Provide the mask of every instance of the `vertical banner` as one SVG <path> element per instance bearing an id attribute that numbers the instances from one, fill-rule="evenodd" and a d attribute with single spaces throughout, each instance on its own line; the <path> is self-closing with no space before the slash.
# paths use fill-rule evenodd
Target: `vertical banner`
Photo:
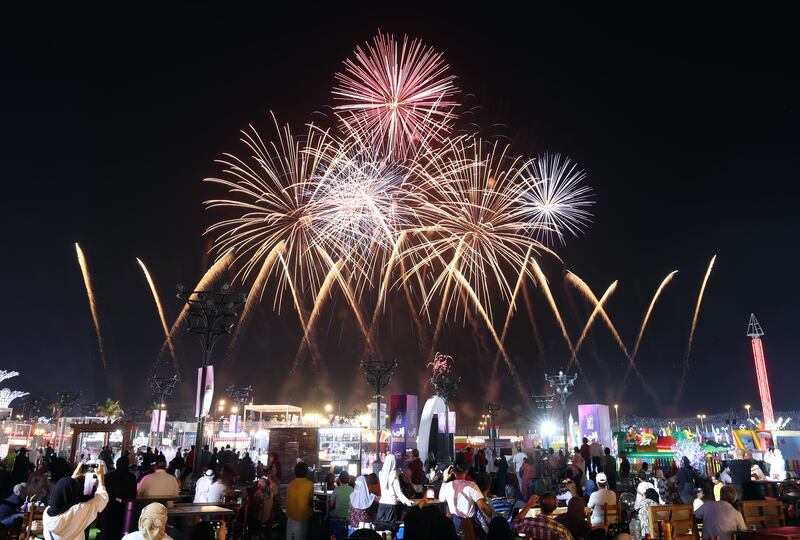
<path id="1" fill-rule="evenodd" d="M 206 372 L 205 388 L 201 390 L 203 368 L 198 368 L 197 389 L 195 415 L 196 417 L 205 416 L 208 414 L 213 400 L 214 382 L 214 373 L 213 366 L 208 366 L 205 368 Z M 202 414 L 201 411 L 201 395 L 203 396 L 202 409 Z"/>
<path id="2" fill-rule="evenodd" d="M 376 409 L 377 405 L 375 401 L 368 404 L 369 422 L 369 429 L 373 430 L 377 430 L 377 420 Z M 380 417 L 382 430 L 388 427 L 386 422 L 387 406 L 385 400 L 381 405 Z"/>
<path id="3" fill-rule="evenodd" d="M 167 414 L 167 410 L 158 409 L 152 410 L 151 425 L 150 432 L 160 433 L 164 433 Z"/>
<path id="4" fill-rule="evenodd" d="M 390 422 L 389 426 L 391 433 L 391 451 L 397 459 L 401 461 L 406 448 L 407 421 L 408 405 L 407 395 L 404 394 L 400 395 L 390 395 Z"/>
<path id="5" fill-rule="evenodd" d="M 417 441 L 419 420 L 418 403 L 418 396 L 414 395 L 407 395 L 407 405 L 406 420 L 407 424 L 406 435 L 406 447 L 409 449 L 417 448 Z"/>
<path id="6" fill-rule="evenodd" d="M 602 445 L 606 447 L 613 448 L 609 411 L 608 405 L 594 404 L 578 405 L 579 414 L 580 438 L 587 437 L 590 441 L 596 440 Z"/>

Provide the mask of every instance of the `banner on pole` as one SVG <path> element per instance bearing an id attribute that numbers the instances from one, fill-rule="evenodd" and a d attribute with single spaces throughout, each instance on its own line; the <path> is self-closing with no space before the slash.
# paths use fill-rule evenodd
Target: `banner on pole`
<path id="1" fill-rule="evenodd" d="M 162 409 L 155 409 L 152 411 L 151 424 L 151 432 L 162 433 L 165 431 L 165 424 L 167 415 L 167 411 Z"/>
<path id="2" fill-rule="evenodd" d="M 196 417 L 205 416 L 209 413 L 213 399 L 214 383 L 214 373 L 213 366 L 206 366 L 208 367 L 198 369 L 197 388 L 195 415 Z M 203 370 L 206 369 L 205 388 L 201 389 Z M 201 395 L 203 396 L 202 409 L 202 413 L 201 410 Z"/>

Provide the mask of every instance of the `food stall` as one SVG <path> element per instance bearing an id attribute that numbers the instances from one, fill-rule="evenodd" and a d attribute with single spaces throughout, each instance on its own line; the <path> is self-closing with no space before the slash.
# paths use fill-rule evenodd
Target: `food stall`
<path id="1" fill-rule="evenodd" d="M 361 449 L 363 428 L 356 426 L 334 426 L 332 427 L 322 427 L 318 428 L 319 465 L 321 469 L 328 467 L 332 473 L 337 474 L 343 470 L 354 476 L 359 476 L 361 467 Z"/>

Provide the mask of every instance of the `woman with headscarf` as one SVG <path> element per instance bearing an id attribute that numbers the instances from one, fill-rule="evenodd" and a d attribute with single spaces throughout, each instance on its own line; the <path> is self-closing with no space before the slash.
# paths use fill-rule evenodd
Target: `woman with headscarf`
<path id="1" fill-rule="evenodd" d="M 694 470 L 688 457 L 683 455 L 682 461 L 682 465 L 676 476 L 677 489 L 680 497 L 683 504 L 692 504 L 694 497 Z"/>
<path id="2" fill-rule="evenodd" d="M 506 496 L 505 492 L 508 479 L 508 473 L 509 467 L 507 459 L 503 455 L 499 455 L 494 464 L 496 468 L 496 474 L 493 482 L 492 491 L 495 496 L 502 497 Z"/>
<path id="3" fill-rule="evenodd" d="M 50 500 L 50 504 L 43 513 L 43 527 L 45 540 L 83 540 L 85 530 L 105 507 L 109 498 L 105 486 L 105 464 L 101 462 L 98 467 L 96 476 L 97 486 L 94 496 L 85 502 L 81 502 L 83 495 L 83 482 L 82 463 L 79 463 L 71 477 L 59 480 L 54 487 Z"/>
<path id="4" fill-rule="evenodd" d="M 395 530 L 396 524 L 400 516 L 399 507 L 401 503 L 407 506 L 413 506 L 414 503 L 403 494 L 400 483 L 397 476 L 395 457 L 392 453 L 386 456 L 386 457 L 379 475 L 379 481 L 381 492 L 377 517 L 376 522 L 380 530 Z"/>
<path id="5" fill-rule="evenodd" d="M 654 478 L 653 482 L 658 493 L 661 504 L 668 504 L 668 492 L 667 481 L 664 474 L 663 469 L 659 467 L 655 471 Z"/>
<path id="6" fill-rule="evenodd" d="M 565 526 L 570 532 L 575 540 L 578 540 L 590 534 L 591 530 L 591 526 L 586 518 L 584 501 L 582 497 L 572 497 L 569 501 L 567 508 L 567 512 L 556 517 L 555 521 Z"/>
<path id="7" fill-rule="evenodd" d="M 125 504 L 123 500 L 135 498 L 137 485 L 135 476 L 130 470 L 130 460 L 127 453 L 117 459 L 115 470 L 105 475 L 105 484 L 109 499 L 108 504 L 98 517 L 98 521 L 101 532 L 99 538 L 103 540 L 119 540 L 123 534 Z"/>
<path id="8" fill-rule="evenodd" d="M 637 502 L 634 509 L 638 511 L 637 517 L 640 523 L 640 538 L 644 538 L 645 536 L 650 534 L 649 525 L 649 508 L 654 505 L 659 505 L 659 494 L 653 487 L 646 490 L 644 498 L 642 500 Z"/>
<path id="9" fill-rule="evenodd" d="M 123 536 L 123 540 L 172 540 L 166 533 L 167 520 L 168 516 L 167 510 L 165 506 L 159 503 L 151 503 L 143 508 L 142 512 L 138 521 L 138 530 Z"/>
<path id="10" fill-rule="evenodd" d="M 370 493 L 366 478 L 360 475 L 355 482 L 355 487 L 353 491 L 350 495 L 350 504 L 348 516 L 349 527 L 358 528 L 361 523 L 372 523 L 375 521 L 377 509 L 377 498 L 374 494 Z"/>

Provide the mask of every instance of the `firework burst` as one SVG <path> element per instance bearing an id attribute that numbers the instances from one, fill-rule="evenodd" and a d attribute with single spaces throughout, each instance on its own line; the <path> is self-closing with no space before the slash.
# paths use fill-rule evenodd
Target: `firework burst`
<path id="1" fill-rule="evenodd" d="M 378 33 L 373 42 L 356 48 L 354 57 L 344 62 L 345 70 L 336 74 L 337 85 L 333 91 L 334 99 L 341 103 L 335 107 L 347 128 L 356 130 L 362 139 L 392 157 L 406 156 L 409 151 L 426 145 L 431 140 L 441 141 L 442 137 L 449 132 L 456 115 L 452 112 L 457 103 L 452 99 L 457 92 L 454 83 L 454 76 L 447 73 L 449 68 L 441 54 L 416 39 L 412 40 L 405 36 L 400 44 L 391 34 Z"/>
<path id="2" fill-rule="evenodd" d="M 531 237 L 531 229 L 538 227 L 520 200 L 519 176 L 524 166 L 523 159 L 510 157 L 506 147 L 471 138 L 460 138 L 449 142 L 438 152 L 426 154 L 422 159 L 413 161 L 411 170 L 418 184 L 414 193 L 420 224 L 415 233 L 421 239 L 405 251 L 404 256 L 411 260 L 405 279 L 415 273 L 430 269 L 437 269 L 433 283 L 427 293 L 426 306 L 437 293 L 443 296 L 442 303 L 449 304 L 459 297 L 458 287 L 452 287 L 454 271 L 458 271 L 471 286 L 478 301 L 491 315 L 490 290 L 496 284 L 503 299 L 510 300 L 514 287 L 508 278 L 508 269 L 525 269 L 529 250 L 546 249 Z"/>
<path id="3" fill-rule="evenodd" d="M 569 158 L 563 158 L 558 154 L 546 153 L 535 160 L 531 161 L 523 177 L 525 181 L 522 185 L 521 199 L 530 213 L 533 220 L 537 221 L 540 225 L 532 230 L 539 241 L 552 246 L 556 237 L 564 245 L 565 232 L 577 236 L 591 220 L 591 214 L 588 209 L 594 204 L 591 198 L 591 187 L 582 184 L 587 177 L 586 173 L 578 168 Z"/>
<path id="4" fill-rule="evenodd" d="M 273 266 L 279 282 L 277 299 L 287 287 L 293 289 L 287 280 L 293 280 L 301 292 L 307 290 L 314 294 L 318 291 L 324 278 L 325 261 L 320 259 L 316 244 L 318 235 L 310 205 L 314 191 L 312 186 L 319 167 L 319 158 L 327 153 L 326 147 L 336 143 L 332 137 L 310 125 L 304 138 L 295 138 L 288 125 L 280 128 L 273 114 L 276 141 L 266 143 L 254 127 L 242 131 L 241 140 L 250 152 L 249 157 L 241 158 L 229 153 L 217 161 L 223 168 L 221 177 L 204 179 L 228 188 L 229 198 L 209 200 L 206 204 L 208 208 L 227 208 L 236 213 L 234 217 L 223 219 L 208 228 L 206 232 L 216 234 L 215 248 L 220 255 L 232 250 L 236 259 L 243 262 L 237 274 L 245 280 L 253 270 L 261 267 L 261 262 L 281 242 L 285 243 L 283 257 L 289 272 L 282 271 L 283 266 Z"/>

